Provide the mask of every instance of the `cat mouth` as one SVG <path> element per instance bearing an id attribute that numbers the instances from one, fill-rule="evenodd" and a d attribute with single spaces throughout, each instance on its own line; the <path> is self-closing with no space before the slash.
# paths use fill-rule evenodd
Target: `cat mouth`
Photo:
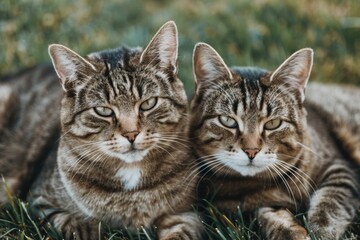
<path id="1" fill-rule="evenodd" d="M 133 146 L 132 145 L 129 149 L 122 153 L 125 154 L 129 154 L 140 153 L 147 150 L 148 149 L 140 149 L 136 148 Z"/>
<path id="2" fill-rule="evenodd" d="M 258 166 L 254 165 L 253 162 L 249 162 L 246 166 L 247 167 L 253 167 L 258 168 Z"/>

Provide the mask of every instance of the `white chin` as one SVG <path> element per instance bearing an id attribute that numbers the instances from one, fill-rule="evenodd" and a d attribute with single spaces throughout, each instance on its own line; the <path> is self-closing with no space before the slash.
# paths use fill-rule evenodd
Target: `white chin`
<path id="1" fill-rule="evenodd" d="M 245 168 L 241 168 L 238 172 L 244 176 L 254 176 L 264 171 L 264 169 L 256 167 L 243 167 Z"/>
<path id="2" fill-rule="evenodd" d="M 123 161 L 127 163 L 131 163 L 138 162 L 142 161 L 148 153 L 148 150 L 134 150 L 136 151 L 132 151 L 125 153 L 116 153 L 116 157 L 117 157 Z"/>
<path id="3" fill-rule="evenodd" d="M 227 166 L 229 167 L 235 171 L 239 173 L 243 176 L 249 176 L 251 177 L 256 175 L 260 173 L 265 171 L 266 168 L 259 167 L 253 166 Z"/>

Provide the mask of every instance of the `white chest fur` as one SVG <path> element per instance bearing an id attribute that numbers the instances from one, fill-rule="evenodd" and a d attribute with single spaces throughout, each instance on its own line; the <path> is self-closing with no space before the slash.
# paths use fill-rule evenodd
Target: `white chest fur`
<path id="1" fill-rule="evenodd" d="M 137 187 L 140 181 L 141 177 L 141 170 L 138 168 L 134 167 L 132 168 L 120 168 L 117 172 L 115 176 L 119 178 L 120 178 L 123 183 L 124 188 L 127 190 L 131 190 Z"/>

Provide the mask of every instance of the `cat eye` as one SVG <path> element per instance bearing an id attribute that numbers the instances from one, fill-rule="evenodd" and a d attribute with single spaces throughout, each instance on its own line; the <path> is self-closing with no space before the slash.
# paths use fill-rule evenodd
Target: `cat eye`
<path id="1" fill-rule="evenodd" d="M 222 124 L 226 127 L 231 128 L 236 128 L 238 125 L 235 119 L 232 118 L 228 116 L 219 116 L 219 120 L 221 124 Z"/>
<path id="2" fill-rule="evenodd" d="M 95 107 L 94 109 L 96 113 L 100 116 L 105 117 L 109 117 L 113 115 L 113 113 L 112 109 L 105 107 Z"/>
<path id="3" fill-rule="evenodd" d="M 269 121 L 265 123 L 264 128 L 267 130 L 273 130 L 278 128 L 282 124 L 282 120 L 278 118 L 276 119 L 274 119 Z"/>
<path id="4" fill-rule="evenodd" d="M 146 111 L 151 109 L 155 106 L 157 102 L 157 98 L 153 97 L 155 98 L 151 98 L 141 103 L 140 108 L 142 111 Z"/>

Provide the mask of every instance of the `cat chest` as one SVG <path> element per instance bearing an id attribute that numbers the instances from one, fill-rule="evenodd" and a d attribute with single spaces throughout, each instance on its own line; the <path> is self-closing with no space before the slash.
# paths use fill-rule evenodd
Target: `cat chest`
<path id="1" fill-rule="evenodd" d="M 159 216 L 173 211 L 173 208 L 182 208 L 184 201 L 177 197 L 175 198 L 171 192 L 171 186 L 165 187 L 163 184 L 152 186 L 148 188 L 138 188 L 142 181 L 142 177 L 141 170 L 134 168 L 135 169 L 118 170 L 113 178 L 119 180 L 112 183 L 119 182 L 122 188 L 111 188 L 111 183 L 107 184 L 109 188 L 92 185 L 85 181 L 67 182 L 67 189 L 71 197 L 78 206 L 79 211 L 91 217 L 104 221 L 111 226 L 117 227 L 122 226 L 133 227 L 150 226 Z"/>
<path id="2" fill-rule="evenodd" d="M 121 181 L 124 190 L 131 190 L 136 189 L 139 185 L 141 181 L 142 173 L 141 169 L 139 168 L 133 167 L 135 168 L 121 168 L 116 172 L 115 177 L 116 178 Z"/>

